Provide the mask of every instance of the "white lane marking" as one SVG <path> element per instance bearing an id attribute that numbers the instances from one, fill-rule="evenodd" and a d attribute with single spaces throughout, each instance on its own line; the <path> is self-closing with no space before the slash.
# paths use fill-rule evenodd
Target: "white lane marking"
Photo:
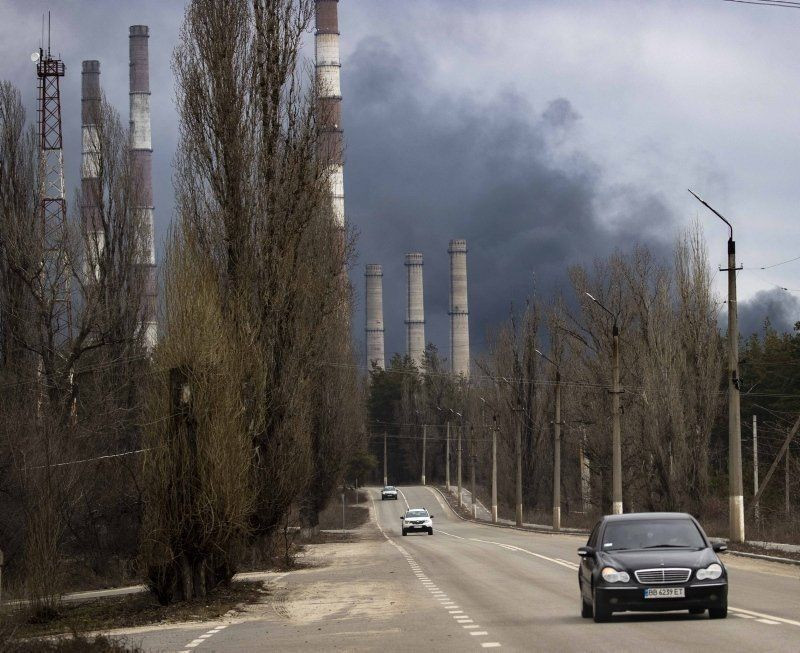
<path id="1" fill-rule="evenodd" d="M 465 538 L 461 536 L 455 535 L 438 529 L 438 533 L 451 537 L 463 540 L 467 538 Z"/>
<path id="2" fill-rule="evenodd" d="M 472 636 L 484 636 L 488 635 L 488 632 L 486 631 L 473 631 L 469 633 Z"/>
<path id="3" fill-rule="evenodd" d="M 498 642 L 485 642 L 480 645 L 484 648 L 496 648 L 501 647 L 501 644 Z"/>
<path id="4" fill-rule="evenodd" d="M 751 615 L 734 613 L 733 616 L 740 618 L 747 619 L 755 619 L 755 617 Z"/>
<path id="5" fill-rule="evenodd" d="M 483 636 L 488 635 L 488 631 L 473 631 L 479 627 L 468 616 L 463 614 L 463 610 L 457 609 L 459 607 L 423 573 L 411 554 L 391 539 L 378 522 L 377 511 L 375 504 L 374 496 L 370 496 L 373 508 L 372 512 L 377 526 L 385 539 L 401 553 L 409 564 L 412 571 L 424 586 L 428 588 L 436 599 L 447 609 L 457 623 L 470 631 L 469 635 Z M 400 490 L 407 508 L 410 509 L 409 505 L 404 493 Z M 444 533 L 457 539 L 467 539 L 463 537 Z M 496 641 L 491 645 L 501 646 Z"/>
<path id="6" fill-rule="evenodd" d="M 574 571 L 578 569 L 578 565 L 540 554 L 534 552 L 520 547 L 478 538 L 470 538 L 471 541 L 492 544 L 506 549 L 523 553 L 542 559 L 567 568 Z"/>
<path id="7" fill-rule="evenodd" d="M 729 611 L 736 613 L 743 613 L 736 616 L 749 615 L 755 617 L 759 617 L 794 626 L 800 627 L 800 621 L 796 621 L 776 616 L 753 611 L 744 609 L 743 608 L 729 607 Z"/>
<path id="8" fill-rule="evenodd" d="M 398 490 L 402 496 L 404 501 L 406 505 L 407 510 L 410 510 L 410 506 L 408 502 L 404 493 L 398 487 Z"/>
<path id="9" fill-rule="evenodd" d="M 767 619 L 761 618 L 756 618 L 755 621 L 766 624 L 771 625 L 777 625 L 780 623 L 779 622 Z"/>

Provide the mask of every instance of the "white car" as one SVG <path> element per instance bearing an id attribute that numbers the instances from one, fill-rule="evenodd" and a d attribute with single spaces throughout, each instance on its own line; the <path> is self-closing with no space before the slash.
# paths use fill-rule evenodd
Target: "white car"
<path id="1" fill-rule="evenodd" d="M 423 532 L 427 531 L 428 535 L 433 535 L 433 530 L 432 523 L 433 515 L 429 514 L 427 510 L 423 508 L 410 509 L 401 517 L 402 525 L 402 535 L 405 536 L 410 532 Z"/>
<path id="2" fill-rule="evenodd" d="M 381 494 L 381 499 L 384 500 L 390 499 L 397 500 L 398 498 L 398 493 L 397 489 L 393 486 L 387 486 L 382 489 Z"/>

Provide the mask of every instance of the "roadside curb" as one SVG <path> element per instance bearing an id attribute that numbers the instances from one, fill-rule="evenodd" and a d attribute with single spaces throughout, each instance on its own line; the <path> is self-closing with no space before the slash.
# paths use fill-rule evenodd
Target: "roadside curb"
<path id="1" fill-rule="evenodd" d="M 762 554 L 757 554 L 733 550 L 728 549 L 726 553 L 730 555 L 762 560 L 800 566 L 800 560 Z"/>

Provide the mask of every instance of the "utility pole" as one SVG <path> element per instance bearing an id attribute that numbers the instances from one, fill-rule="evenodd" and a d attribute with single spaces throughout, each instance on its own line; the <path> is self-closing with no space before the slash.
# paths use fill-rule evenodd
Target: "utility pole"
<path id="1" fill-rule="evenodd" d="M 471 464 L 471 496 L 472 514 L 473 518 L 477 518 L 476 489 L 475 450 L 474 425 L 470 425 L 471 443 L 470 441 Z"/>
<path id="2" fill-rule="evenodd" d="M 518 404 L 517 412 L 518 416 L 516 423 L 515 451 L 516 459 L 516 504 L 515 517 L 517 526 L 523 526 L 523 520 L 522 485 L 522 453 L 521 430 L 522 406 Z"/>
<path id="3" fill-rule="evenodd" d="M 560 366 L 556 362 L 549 358 L 536 348 L 536 353 L 556 367 L 555 395 L 553 460 L 553 503 L 552 522 L 553 530 L 557 532 L 560 530 L 561 518 L 561 486 L 560 482 L 561 468 L 561 387 Z"/>
<path id="4" fill-rule="evenodd" d="M 582 507 L 584 514 L 588 514 L 590 509 L 591 499 L 591 483 L 590 470 L 586 458 L 586 437 L 585 428 L 582 424 L 581 429 L 581 437 L 579 445 L 579 459 L 581 487 L 581 495 Z"/>
<path id="5" fill-rule="evenodd" d="M 733 228 L 730 222 L 697 195 L 689 190 L 693 196 L 722 220 L 729 227 L 728 252 L 728 268 L 719 270 L 728 272 L 728 401 L 729 435 L 729 537 L 731 542 L 744 542 L 745 538 L 741 445 L 740 384 L 738 373 L 738 306 L 737 302 L 735 242 L 733 236 Z"/>
<path id="6" fill-rule="evenodd" d="M 787 448 L 785 456 L 785 489 L 785 511 L 787 518 L 790 516 L 791 507 L 790 494 L 790 449 Z"/>
<path id="7" fill-rule="evenodd" d="M 758 493 L 758 482 L 759 478 L 758 461 L 758 446 L 757 423 L 757 415 L 753 413 L 752 420 L 753 442 L 753 470 L 754 498 Z M 754 511 L 755 519 L 757 526 L 760 522 L 760 509 L 758 501 L 754 501 Z"/>
<path id="8" fill-rule="evenodd" d="M 427 425 L 423 423 L 423 431 L 422 454 L 422 467 L 421 482 L 424 487 L 426 484 L 426 445 L 427 429 Z"/>
<path id="9" fill-rule="evenodd" d="M 492 486 L 491 491 L 491 499 L 492 523 L 498 523 L 497 486 L 497 414 L 495 413 L 493 417 L 492 442 L 492 478 L 491 482 Z"/>
<path id="10" fill-rule="evenodd" d="M 463 421 L 462 418 L 458 433 L 457 452 L 457 481 L 458 503 L 459 508 L 463 507 L 462 494 L 462 443 Z"/>
<path id="11" fill-rule="evenodd" d="M 446 459 L 445 464 L 446 470 L 446 488 L 449 493 L 451 485 L 450 482 L 450 424 L 449 419 L 446 423 Z"/>
<path id="12" fill-rule="evenodd" d="M 619 333 L 617 315 L 611 311 L 587 291 L 585 294 L 596 304 L 613 318 L 612 337 L 612 463 L 612 514 L 623 514 L 622 473 L 621 444 L 620 405 L 621 385 L 620 387 Z"/>
<path id="13" fill-rule="evenodd" d="M 384 486 L 388 485 L 388 477 L 387 454 L 387 433 L 388 432 L 384 431 L 383 444 L 383 482 Z"/>

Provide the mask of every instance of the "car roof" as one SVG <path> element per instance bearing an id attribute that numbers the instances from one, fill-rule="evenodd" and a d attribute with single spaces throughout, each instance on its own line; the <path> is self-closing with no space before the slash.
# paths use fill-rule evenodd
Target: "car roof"
<path id="1" fill-rule="evenodd" d="M 602 519 L 606 522 L 649 520 L 689 519 L 694 520 L 693 516 L 687 513 L 675 512 L 640 512 L 636 513 L 629 513 L 618 515 L 607 515 Z"/>

